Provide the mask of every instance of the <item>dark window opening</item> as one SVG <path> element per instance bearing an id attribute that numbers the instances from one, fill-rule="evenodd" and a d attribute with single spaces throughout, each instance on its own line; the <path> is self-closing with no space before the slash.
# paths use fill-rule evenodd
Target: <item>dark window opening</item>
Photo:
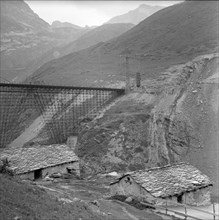
<path id="1" fill-rule="evenodd" d="M 34 173 L 34 179 L 36 180 L 42 178 L 42 169 L 37 169 L 39 170 L 35 170 Z"/>
<path id="2" fill-rule="evenodd" d="M 130 177 L 127 177 L 127 181 L 125 182 L 128 182 L 131 186 L 132 182 Z"/>
<path id="3" fill-rule="evenodd" d="M 178 197 L 177 195 L 177 201 L 178 203 L 182 203 L 182 199 L 183 195 L 179 195 Z"/>
<path id="4" fill-rule="evenodd" d="M 72 168 L 68 168 L 67 166 L 66 171 L 67 169 L 67 173 L 72 174 L 76 174 L 76 169 Z"/>

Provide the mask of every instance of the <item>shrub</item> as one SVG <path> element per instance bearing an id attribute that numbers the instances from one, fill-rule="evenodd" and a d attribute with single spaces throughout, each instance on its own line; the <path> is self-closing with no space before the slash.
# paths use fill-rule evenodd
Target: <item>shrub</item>
<path id="1" fill-rule="evenodd" d="M 14 173 L 12 169 L 11 170 L 9 162 L 7 158 L 2 158 L 0 162 L 0 173 L 3 173 L 8 174 L 12 176 L 14 175 Z"/>

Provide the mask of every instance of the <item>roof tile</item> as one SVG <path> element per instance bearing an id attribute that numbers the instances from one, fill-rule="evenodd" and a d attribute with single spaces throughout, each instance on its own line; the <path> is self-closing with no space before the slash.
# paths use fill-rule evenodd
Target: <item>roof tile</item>
<path id="1" fill-rule="evenodd" d="M 129 172 L 122 176 L 120 179 L 125 176 L 129 175 L 139 184 L 148 191 L 155 197 L 165 197 L 180 194 L 186 191 L 191 191 L 200 188 L 208 186 L 212 184 L 208 176 L 202 173 L 198 169 L 191 165 L 186 163 L 179 163 L 177 164 L 173 164 L 162 167 L 158 167 L 147 170 L 141 170 L 137 171 Z"/>
<path id="2" fill-rule="evenodd" d="M 19 174 L 29 172 L 38 169 L 42 168 L 49 167 L 65 163 L 73 162 L 74 161 L 79 161 L 79 159 L 75 154 L 68 146 L 64 144 L 63 145 L 53 144 L 55 145 L 44 146 L 40 146 L 40 145 L 28 148 L 14 149 L 4 149 L 1 153 L 1 158 L 7 157 L 8 159 L 12 169 L 14 169 L 16 174 Z"/>

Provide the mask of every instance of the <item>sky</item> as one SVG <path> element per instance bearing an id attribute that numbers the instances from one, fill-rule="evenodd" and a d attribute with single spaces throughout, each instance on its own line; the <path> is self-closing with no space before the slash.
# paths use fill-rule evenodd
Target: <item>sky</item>
<path id="1" fill-rule="evenodd" d="M 53 0 L 45 1 L 31 1 L 25 0 L 25 1 L 35 13 L 36 13 L 44 20 L 50 24 L 54 21 L 58 20 L 62 22 L 69 22 L 82 27 L 87 26 L 85 25 L 92 26 L 97 26 L 101 25 L 106 22 L 113 17 L 119 15 L 123 14 L 138 7 L 138 6 L 142 4 L 166 6 L 165 7 L 181 2 L 179 1 L 114 1 L 69 1 L 51 1 Z"/>

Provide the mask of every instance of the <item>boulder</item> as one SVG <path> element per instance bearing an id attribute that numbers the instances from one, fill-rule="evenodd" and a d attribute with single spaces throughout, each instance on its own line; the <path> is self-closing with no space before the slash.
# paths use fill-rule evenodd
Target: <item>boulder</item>
<path id="1" fill-rule="evenodd" d="M 61 178 L 62 176 L 62 174 L 60 173 L 54 173 L 50 175 L 50 177 L 55 178 Z"/>
<path id="2" fill-rule="evenodd" d="M 128 203 L 133 201 L 133 199 L 130 195 L 130 197 L 127 197 L 125 200 L 125 202 L 129 202 Z"/>

